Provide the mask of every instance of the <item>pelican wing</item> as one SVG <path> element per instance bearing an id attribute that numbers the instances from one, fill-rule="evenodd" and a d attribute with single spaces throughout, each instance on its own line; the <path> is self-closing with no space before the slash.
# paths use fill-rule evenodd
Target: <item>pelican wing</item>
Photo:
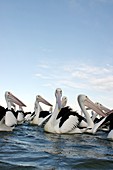
<path id="1" fill-rule="evenodd" d="M 73 131 L 73 129 L 75 129 L 79 123 L 78 117 L 73 115 L 71 115 L 67 117 L 67 116 L 61 118 L 59 125 L 59 126 L 61 133 L 71 133 L 69 132 Z"/>
<path id="2" fill-rule="evenodd" d="M 71 113 L 69 112 L 73 110 L 68 106 L 63 108 L 62 108 L 58 114 L 57 118 L 55 119 L 58 119 L 65 116 L 65 115 L 69 115 Z"/>

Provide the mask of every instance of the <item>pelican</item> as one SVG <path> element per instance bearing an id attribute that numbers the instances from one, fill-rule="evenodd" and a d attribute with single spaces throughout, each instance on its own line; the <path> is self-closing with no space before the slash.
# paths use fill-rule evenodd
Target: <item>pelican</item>
<path id="1" fill-rule="evenodd" d="M 17 104 L 21 106 L 25 106 L 20 100 L 11 93 L 7 91 L 5 93 L 6 104 L 7 102 L 7 108 L 5 108 L 1 106 L 0 107 L 0 131 L 12 131 L 14 129 L 15 125 L 17 122 L 16 117 L 14 115 L 16 114 L 15 109 L 16 109 L 16 105 L 14 104 Z M 12 108 L 13 107 L 15 108 Z"/>
<path id="2" fill-rule="evenodd" d="M 47 105 L 51 107 L 53 106 L 46 100 L 42 97 L 43 96 L 38 95 L 37 94 L 34 106 L 34 113 L 31 121 L 29 122 L 32 124 L 39 125 L 39 126 L 43 124 L 41 123 L 43 123 L 51 116 L 51 112 L 47 111 L 43 111 L 39 103 L 42 102 L 42 103 Z"/>
<path id="3" fill-rule="evenodd" d="M 50 118 L 46 123 L 44 127 L 44 131 L 51 133 L 58 133 L 62 134 L 67 133 L 69 134 L 74 133 L 82 133 L 82 131 L 77 127 L 84 118 L 76 112 L 71 110 L 73 109 L 69 108 L 71 107 L 65 106 L 67 107 L 62 107 L 62 104 L 64 103 L 61 102 L 62 92 L 61 88 L 57 88 L 55 92 L 56 102 L 54 110 Z"/>
<path id="4" fill-rule="evenodd" d="M 26 107 L 26 105 L 15 96 L 10 92 L 6 91 L 5 93 L 5 97 L 7 105 L 7 109 L 8 108 L 5 115 L 5 125 L 11 127 L 16 125 L 17 123 L 17 118 L 15 116 L 15 112 L 12 112 L 11 105 L 12 107 L 12 103 L 16 104 L 21 107 L 23 106 Z"/>
<path id="5" fill-rule="evenodd" d="M 85 117 L 87 121 L 87 128 L 83 130 L 85 131 L 83 132 L 87 132 L 92 133 L 92 129 L 93 129 L 95 124 L 94 124 L 93 120 L 90 116 L 88 112 L 86 107 L 88 107 L 88 110 L 90 108 L 91 109 L 96 112 L 96 113 L 100 115 L 104 118 L 106 116 L 106 112 L 105 114 L 99 107 L 96 107 L 98 106 L 94 104 L 96 103 L 94 103 L 85 95 L 81 95 L 83 94 L 79 95 L 78 96 L 78 102 L 80 107 L 82 111 L 85 115 Z"/>

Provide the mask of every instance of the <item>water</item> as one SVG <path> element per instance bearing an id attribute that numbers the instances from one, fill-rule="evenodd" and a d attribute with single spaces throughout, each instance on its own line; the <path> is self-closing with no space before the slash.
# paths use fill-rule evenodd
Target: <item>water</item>
<path id="1" fill-rule="evenodd" d="M 113 170 L 113 142 L 106 139 L 107 133 L 105 132 L 98 131 L 96 135 L 86 134 L 63 135 L 47 133 L 43 131 L 43 127 L 34 126 L 26 124 L 24 124 L 16 127 L 13 132 L 0 132 L 0 170 L 38 170 L 36 169 L 43 170 L 61 170 L 92 170 L 97 169 L 102 170 L 106 169 L 107 170 Z"/>

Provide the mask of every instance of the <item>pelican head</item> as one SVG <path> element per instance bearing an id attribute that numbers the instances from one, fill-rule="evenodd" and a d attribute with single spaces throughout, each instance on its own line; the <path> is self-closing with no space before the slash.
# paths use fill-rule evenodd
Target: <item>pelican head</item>
<path id="1" fill-rule="evenodd" d="M 39 95 L 36 96 L 36 101 L 39 102 L 43 102 L 41 103 L 45 104 L 49 106 L 52 106 L 50 103 L 41 96 Z"/>
<path id="2" fill-rule="evenodd" d="M 5 94 L 6 103 L 7 102 L 14 103 L 20 106 L 22 106 L 26 107 L 26 105 L 16 97 L 10 92 L 6 91 Z"/>
<path id="3" fill-rule="evenodd" d="M 64 96 L 62 98 L 62 107 L 65 107 L 67 103 L 67 98 L 68 97 Z"/>
<path id="4" fill-rule="evenodd" d="M 84 107 L 85 109 L 85 105 L 86 106 L 91 109 L 93 110 L 100 115 L 104 117 L 106 116 L 104 112 L 103 111 L 99 109 L 100 108 L 96 106 L 98 105 L 94 105 L 96 104 L 92 102 L 87 96 L 88 95 L 82 95 L 82 94 L 78 96 L 78 102 L 80 106 L 82 109 L 82 111 Z"/>

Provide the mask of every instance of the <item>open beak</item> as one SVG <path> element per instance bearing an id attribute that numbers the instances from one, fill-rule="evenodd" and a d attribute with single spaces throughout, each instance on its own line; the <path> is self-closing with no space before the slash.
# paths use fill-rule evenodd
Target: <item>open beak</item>
<path id="1" fill-rule="evenodd" d="M 49 102 L 39 95 L 38 96 L 37 94 L 36 99 L 38 102 L 43 102 L 41 103 L 45 104 L 49 106 L 54 106 L 49 103 Z"/>
<path id="2" fill-rule="evenodd" d="M 14 103 L 20 106 L 22 106 L 26 107 L 26 105 L 16 97 L 11 93 L 9 92 L 5 92 L 5 95 L 6 101 L 11 101 L 9 102 Z"/>

